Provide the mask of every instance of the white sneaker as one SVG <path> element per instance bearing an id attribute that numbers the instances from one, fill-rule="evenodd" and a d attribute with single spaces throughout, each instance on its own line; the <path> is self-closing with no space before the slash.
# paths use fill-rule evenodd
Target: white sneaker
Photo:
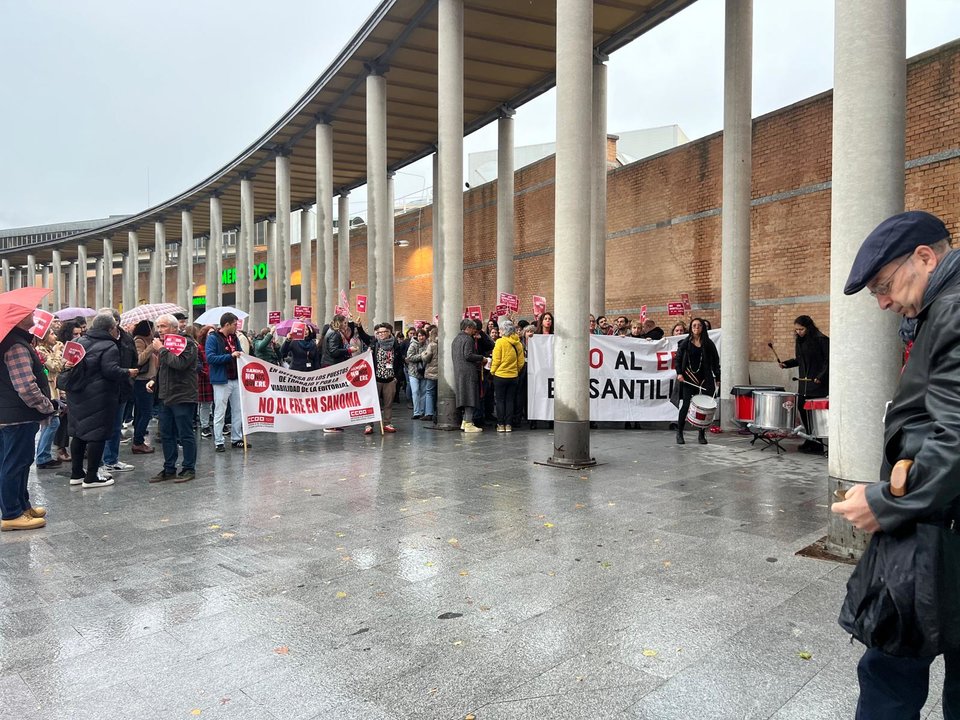
<path id="1" fill-rule="evenodd" d="M 70 486 L 78 486 L 82 484 L 83 482 L 83 478 L 70 478 L 69 482 Z"/>
<path id="2" fill-rule="evenodd" d="M 112 474 L 106 470 L 102 467 L 100 467 L 97 474 L 99 480 L 103 481 L 110 480 L 112 485 L 113 478 Z"/>
<path id="3" fill-rule="evenodd" d="M 122 437 L 118 444 L 125 445 L 132 441 L 132 434 L 128 437 L 123 438 Z"/>
<path id="4" fill-rule="evenodd" d="M 115 464 L 105 464 L 100 468 L 113 472 L 125 472 L 134 470 L 135 466 L 118 460 Z"/>
<path id="5" fill-rule="evenodd" d="M 81 486 L 85 489 L 107 487 L 114 485 L 115 482 L 112 476 L 107 475 L 106 477 L 99 473 L 98 474 L 98 480 L 94 482 L 89 482 L 83 481 Z"/>

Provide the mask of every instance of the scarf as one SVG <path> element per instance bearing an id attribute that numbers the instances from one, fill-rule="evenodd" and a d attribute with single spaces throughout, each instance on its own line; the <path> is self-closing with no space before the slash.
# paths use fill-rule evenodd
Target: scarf
<path id="1" fill-rule="evenodd" d="M 940 260 L 935 270 L 931 275 L 922 300 L 921 308 L 925 308 L 947 287 L 954 283 L 960 274 L 960 252 L 950 251 Z M 906 343 L 912 342 L 915 338 L 918 327 L 918 318 L 903 318 L 900 325 L 899 332 L 900 338 Z"/>

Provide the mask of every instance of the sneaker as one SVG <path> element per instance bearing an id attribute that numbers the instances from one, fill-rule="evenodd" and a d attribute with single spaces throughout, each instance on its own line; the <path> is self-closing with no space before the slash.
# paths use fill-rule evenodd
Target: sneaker
<path id="1" fill-rule="evenodd" d="M 173 481 L 175 483 L 182 483 L 190 481 L 195 478 L 195 471 L 191 469 L 191 470 L 184 469 L 179 473 Z"/>
<path id="2" fill-rule="evenodd" d="M 322 433 L 341 433 L 343 432 L 342 428 L 324 428 Z"/>
<path id="3" fill-rule="evenodd" d="M 499 425 L 496 426 L 496 430 L 498 433 L 505 432 L 505 426 L 497 424 Z"/>
<path id="4" fill-rule="evenodd" d="M 27 530 L 41 528 L 45 526 L 46 522 L 44 518 L 37 518 L 33 517 L 27 513 L 23 513 L 20 517 L 12 519 L 0 521 L 0 530 L 4 531 Z"/>
<path id="5" fill-rule="evenodd" d="M 216 452 L 221 453 L 225 452 L 225 446 L 222 444 L 217 444 L 215 450 Z"/>
<path id="6" fill-rule="evenodd" d="M 126 472 L 134 470 L 135 466 L 118 460 L 116 463 L 108 464 L 103 465 L 102 467 L 111 472 Z"/>
<path id="7" fill-rule="evenodd" d="M 225 432 L 229 432 L 231 428 L 231 423 L 225 423 L 223 427 L 223 431 Z"/>
<path id="8" fill-rule="evenodd" d="M 208 428 L 203 428 L 201 431 L 201 437 L 204 438 L 211 438 L 213 435 L 212 431 Z"/>
<path id="9" fill-rule="evenodd" d="M 112 473 L 109 472 L 102 466 L 98 468 L 97 476 L 99 480 L 113 479 Z"/>
<path id="10" fill-rule="evenodd" d="M 397 432 L 395 427 L 391 424 L 388 424 L 383 427 L 384 433 L 395 433 Z"/>
<path id="11" fill-rule="evenodd" d="M 148 483 L 152 484 L 162 482 L 176 477 L 175 472 L 169 472 L 162 469 L 160 472 L 153 476 L 149 478 Z"/>
<path id="12" fill-rule="evenodd" d="M 132 440 L 132 435 L 129 437 L 121 438 L 120 443 L 118 444 L 124 445 L 129 444 Z"/>
<path id="13" fill-rule="evenodd" d="M 78 486 L 82 484 L 84 478 L 82 477 L 71 477 L 68 483 L 72 486 Z"/>
<path id="14" fill-rule="evenodd" d="M 462 430 L 467 433 L 478 433 L 483 431 L 481 427 L 478 426 L 471 422 L 469 423 L 464 423 Z"/>
<path id="15" fill-rule="evenodd" d="M 505 425 L 504 428 L 504 432 L 508 433 L 512 432 L 512 426 L 510 425 Z"/>
<path id="16" fill-rule="evenodd" d="M 100 488 L 112 486 L 115 482 L 112 476 L 104 477 L 98 474 L 97 480 L 93 482 L 89 482 L 85 480 L 82 483 L 83 489 Z"/>
<path id="17" fill-rule="evenodd" d="M 37 469 L 53 469 L 58 467 L 62 465 L 62 461 L 58 459 L 52 459 L 52 460 L 42 463 L 36 465 Z"/>
<path id="18" fill-rule="evenodd" d="M 237 440 L 232 442 L 232 448 L 242 448 L 246 447 L 246 449 L 251 449 L 252 445 L 249 441 L 245 443 L 244 440 Z"/>
<path id="19" fill-rule="evenodd" d="M 364 429 L 363 434 L 366 435 L 370 435 L 373 433 L 373 429 L 371 425 L 367 425 Z"/>
<path id="20" fill-rule="evenodd" d="M 413 420 L 418 420 L 422 418 L 422 416 L 420 415 L 414 414 L 412 417 Z"/>
<path id="21" fill-rule="evenodd" d="M 421 418 L 421 421 L 429 422 L 433 422 L 434 420 L 434 416 L 432 415 L 426 415 Z"/>

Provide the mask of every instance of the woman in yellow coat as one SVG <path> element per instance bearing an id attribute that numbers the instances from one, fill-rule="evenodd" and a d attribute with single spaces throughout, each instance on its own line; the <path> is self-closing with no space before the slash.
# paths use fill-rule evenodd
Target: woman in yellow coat
<path id="1" fill-rule="evenodd" d="M 513 321 L 506 317 L 501 317 L 499 321 L 500 337 L 495 343 L 490 371 L 493 379 L 498 423 L 497 432 L 512 432 L 511 420 L 515 415 L 518 377 L 525 363 L 524 348 L 519 338 Z"/>

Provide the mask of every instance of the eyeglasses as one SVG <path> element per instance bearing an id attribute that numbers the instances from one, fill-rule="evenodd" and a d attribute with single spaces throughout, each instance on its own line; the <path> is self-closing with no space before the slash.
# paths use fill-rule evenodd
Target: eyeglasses
<path id="1" fill-rule="evenodd" d="M 875 298 L 879 295 L 888 295 L 891 289 L 893 280 L 899 270 L 912 256 L 912 254 L 906 256 L 884 282 L 877 285 L 872 289 L 869 290 L 871 296 Z"/>

